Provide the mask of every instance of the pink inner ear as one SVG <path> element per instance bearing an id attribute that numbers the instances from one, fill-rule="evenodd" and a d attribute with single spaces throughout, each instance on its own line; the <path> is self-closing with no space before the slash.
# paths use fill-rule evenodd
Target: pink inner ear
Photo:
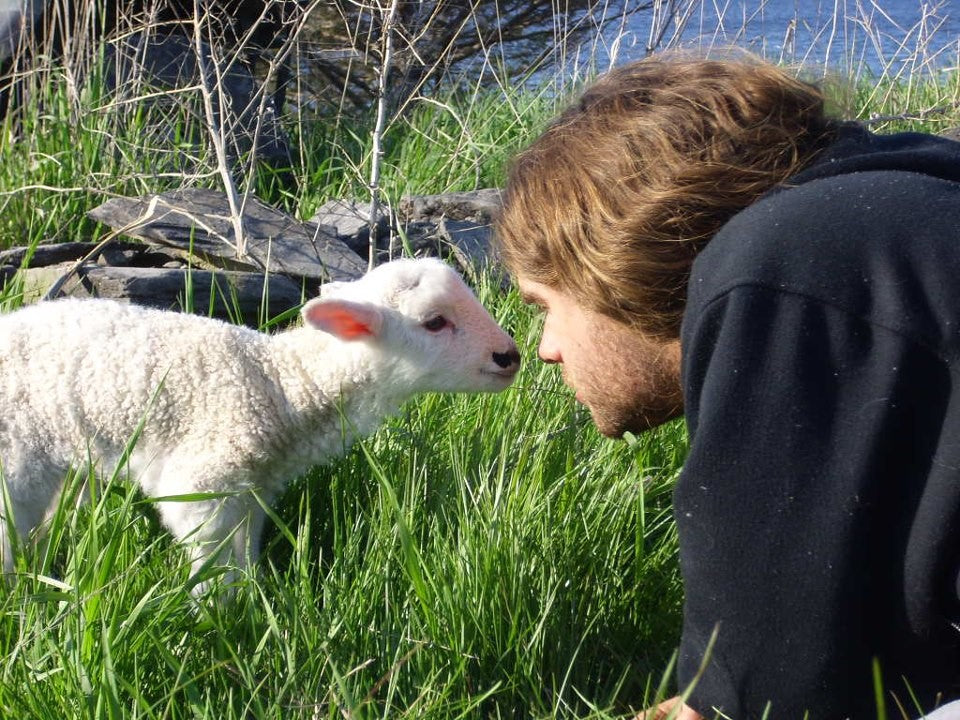
<path id="1" fill-rule="evenodd" d="M 375 334 L 369 323 L 365 321 L 355 309 L 345 307 L 332 303 L 321 303 L 307 309 L 308 319 L 315 326 L 344 340 L 353 340 Z"/>
<path id="2" fill-rule="evenodd" d="M 362 322 L 350 313 L 338 310 L 334 312 L 328 320 L 336 329 L 335 334 L 345 339 L 353 339 L 365 336 L 369 336 L 373 334 L 368 324 Z"/>

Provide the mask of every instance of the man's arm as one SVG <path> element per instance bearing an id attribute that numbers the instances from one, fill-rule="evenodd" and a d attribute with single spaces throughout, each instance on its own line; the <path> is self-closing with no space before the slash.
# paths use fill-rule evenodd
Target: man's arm
<path id="1" fill-rule="evenodd" d="M 923 528 L 948 528 L 942 516 L 955 505 L 960 490 L 946 461 L 932 464 L 940 437 L 954 437 L 944 427 L 952 379 L 944 362 L 923 344 L 816 298 L 756 285 L 734 287 L 703 307 L 687 326 L 684 339 L 686 400 L 692 447 L 674 494 L 685 593 L 684 626 L 678 663 L 679 686 L 697 682 L 687 702 L 708 716 L 716 709 L 738 720 L 762 717 L 770 701 L 772 717 L 874 717 L 872 662 L 878 658 L 888 692 L 904 693 L 903 677 L 929 701 L 956 661 L 933 642 L 921 641 L 925 627 L 939 631 L 935 615 L 943 598 L 928 542 L 915 542 Z M 942 481 L 932 482 L 931 474 L 943 473 Z"/>

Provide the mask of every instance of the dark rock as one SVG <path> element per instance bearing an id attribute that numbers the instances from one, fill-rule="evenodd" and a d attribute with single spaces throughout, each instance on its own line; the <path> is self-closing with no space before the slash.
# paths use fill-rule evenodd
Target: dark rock
<path id="1" fill-rule="evenodd" d="M 138 258 L 143 252 L 142 248 L 129 247 L 120 247 L 112 244 L 111 246 L 103 248 L 96 259 L 97 264 L 105 266 L 127 266 L 134 265 Z"/>
<path id="2" fill-rule="evenodd" d="M 25 259 L 29 256 L 29 267 L 40 267 L 77 260 L 91 252 L 95 247 L 89 243 L 79 242 L 69 242 L 49 245 L 39 245 L 33 248 L 23 247 L 16 247 L 0 251 L 0 265 L 18 267 L 24 264 Z"/>
<path id="3" fill-rule="evenodd" d="M 413 221 L 404 224 L 401 230 L 395 233 L 394 244 L 401 244 L 403 250 L 416 257 L 425 256 L 444 256 L 445 246 L 436 223 L 427 221 Z"/>
<path id="4" fill-rule="evenodd" d="M 467 192 L 460 192 L 432 195 L 409 196 L 402 199 L 399 204 L 398 212 L 402 219 L 410 221 L 420 221 L 427 220 L 438 222 L 442 216 L 454 220 L 472 221 L 481 224 L 490 224 L 502 206 L 501 191 L 495 187 Z"/>
<path id="5" fill-rule="evenodd" d="M 63 285 L 58 295 L 78 297 L 103 297 L 162 309 L 191 310 L 201 314 L 237 321 L 256 327 L 269 318 L 275 317 L 300 304 L 303 296 L 301 286 L 283 275 L 266 276 L 261 273 L 226 271 L 210 271 L 183 268 L 173 269 L 104 266 L 86 263 L 77 268 Z M 65 274 L 74 270 L 73 263 L 21 270 L 25 302 L 38 299 Z M 184 307 L 189 296 L 193 307 Z"/>
<path id="6" fill-rule="evenodd" d="M 115 265 L 125 265 L 133 267 L 185 267 L 189 265 L 188 259 L 184 258 L 182 254 L 171 248 L 165 248 L 157 246 L 148 246 L 140 245 L 136 253 L 125 263 L 119 262 L 109 263 Z"/>
<path id="7" fill-rule="evenodd" d="M 90 217 L 115 229 L 123 229 L 129 236 L 173 248 L 212 268 L 265 272 L 285 275 L 312 283 L 355 279 L 365 272 L 366 266 L 361 257 L 337 239 L 335 235 L 319 226 L 303 223 L 263 203 L 252 196 L 247 198 L 241 215 L 245 245 L 239 249 L 231 219 L 228 200 L 223 192 L 194 188 L 134 199 L 116 197 L 88 213 Z"/>

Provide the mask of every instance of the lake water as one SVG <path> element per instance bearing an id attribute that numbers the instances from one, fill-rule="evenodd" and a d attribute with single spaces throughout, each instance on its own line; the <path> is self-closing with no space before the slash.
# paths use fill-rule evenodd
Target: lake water
<path id="1" fill-rule="evenodd" d="M 683 47 L 706 48 L 731 45 L 746 48 L 769 59 L 858 75 L 864 74 L 934 72 L 957 67 L 960 61 L 960 0 L 702 0 L 683 23 L 661 21 L 648 11 L 639 13 L 610 36 L 609 56 L 618 63 L 645 56 L 653 27 L 664 29 L 664 40 Z"/>

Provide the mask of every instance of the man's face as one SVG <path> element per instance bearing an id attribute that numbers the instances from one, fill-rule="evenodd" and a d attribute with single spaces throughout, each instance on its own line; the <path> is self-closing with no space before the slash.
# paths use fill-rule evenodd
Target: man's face
<path id="1" fill-rule="evenodd" d="M 626 431 L 641 432 L 680 415 L 683 407 L 680 379 L 680 341 L 661 341 L 652 339 L 606 316 L 582 307 L 571 297 L 555 289 L 519 276 L 518 285 L 525 302 L 538 306 L 544 311 L 544 324 L 538 354 L 542 361 L 562 365 L 563 381 L 575 391 L 576 399 L 590 410 L 594 422 L 600 432 L 610 437 L 619 437 Z"/>

